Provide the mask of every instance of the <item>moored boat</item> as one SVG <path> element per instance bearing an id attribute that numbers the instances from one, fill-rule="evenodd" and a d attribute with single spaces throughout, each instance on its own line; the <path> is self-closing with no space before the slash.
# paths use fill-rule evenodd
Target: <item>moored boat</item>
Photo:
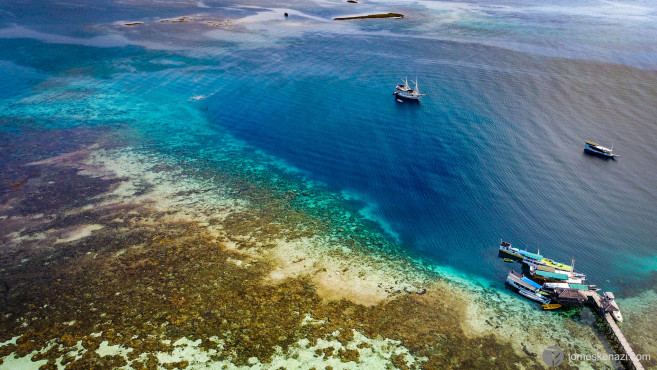
<path id="1" fill-rule="evenodd" d="M 559 262 L 556 262 L 551 259 L 544 258 L 540 253 L 534 253 L 514 247 L 508 242 L 501 240 L 499 249 L 500 255 L 515 257 L 530 267 L 545 266 L 568 272 L 573 272 L 573 267 Z"/>
<path id="2" fill-rule="evenodd" d="M 623 320 L 620 310 L 615 300 L 615 295 L 611 292 L 605 292 L 601 301 L 602 307 L 603 312 L 610 313 L 613 318 L 618 322 L 622 322 Z"/>
<path id="3" fill-rule="evenodd" d="M 545 304 L 550 303 L 550 299 L 546 298 L 542 293 L 541 289 L 541 285 L 522 275 L 512 270 L 507 277 L 506 283 L 518 290 L 518 293 L 528 298 Z"/>
<path id="4" fill-rule="evenodd" d="M 619 155 L 613 153 L 613 143 L 611 148 L 607 148 L 592 141 L 586 141 L 585 146 L 585 151 L 589 153 L 609 158 L 614 158 Z"/>
<path id="5" fill-rule="evenodd" d="M 522 289 L 518 289 L 518 293 L 528 298 L 543 304 L 549 304 L 551 300 L 547 298 L 538 293 Z"/>
<path id="6" fill-rule="evenodd" d="M 532 277 L 537 280 L 545 282 L 554 282 L 574 284 L 582 284 L 586 278 L 584 274 L 559 270 L 553 270 L 544 268 L 544 266 L 538 266 L 536 267 L 530 267 L 529 270 Z"/>
<path id="7" fill-rule="evenodd" d="M 563 306 L 560 304 L 543 304 L 542 307 L 545 310 L 552 310 L 557 309 Z"/>
<path id="8" fill-rule="evenodd" d="M 394 93 L 392 94 L 400 98 L 419 101 L 420 97 L 427 95 L 425 94 L 420 94 L 416 77 L 416 81 L 412 81 L 414 84 L 414 88 L 411 88 L 408 82 L 407 78 L 403 80 L 404 84 L 398 84 Z"/>

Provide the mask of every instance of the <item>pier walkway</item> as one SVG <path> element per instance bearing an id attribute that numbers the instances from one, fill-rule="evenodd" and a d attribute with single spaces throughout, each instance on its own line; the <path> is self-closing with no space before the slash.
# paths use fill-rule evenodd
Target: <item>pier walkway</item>
<path id="1" fill-rule="evenodd" d="M 621 347 L 633 369 L 640 370 L 644 370 L 644 369 L 633 350 L 613 318 L 609 313 L 604 311 L 600 296 L 597 292 L 591 291 L 584 292 L 584 294 L 594 301 L 595 306 L 604 317 L 611 330 L 614 337 Z"/>

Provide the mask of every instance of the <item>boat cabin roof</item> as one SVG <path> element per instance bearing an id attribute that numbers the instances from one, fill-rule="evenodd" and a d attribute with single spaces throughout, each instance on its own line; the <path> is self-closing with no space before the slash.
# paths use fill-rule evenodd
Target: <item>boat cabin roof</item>
<path id="1" fill-rule="evenodd" d="M 522 250 L 519 250 L 519 253 L 524 256 L 530 258 L 540 261 L 543 259 L 543 256 L 537 254 Z"/>
<path id="2" fill-rule="evenodd" d="M 537 289 L 541 289 L 539 288 L 543 287 L 539 284 L 526 277 L 522 277 L 521 280 L 529 284 L 535 288 Z"/>
<path id="3" fill-rule="evenodd" d="M 573 270 L 572 266 L 557 262 L 554 261 L 549 259 L 543 259 L 541 262 L 546 265 L 562 270 L 567 271 L 569 272 Z"/>
<path id="4" fill-rule="evenodd" d="M 536 275 L 543 277 L 559 280 L 568 280 L 568 276 L 565 274 L 561 274 L 552 272 L 537 270 Z"/>
<path id="5" fill-rule="evenodd" d="M 509 274 L 508 279 L 510 279 L 527 290 L 531 291 L 535 291 L 539 289 L 540 289 L 541 286 L 522 276 L 514 271 L 511 271 Z"/>

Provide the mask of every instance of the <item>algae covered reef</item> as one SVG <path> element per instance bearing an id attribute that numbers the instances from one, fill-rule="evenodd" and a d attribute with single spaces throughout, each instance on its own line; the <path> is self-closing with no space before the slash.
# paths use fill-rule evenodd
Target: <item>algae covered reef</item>
<path id="1" fill-rule="evenodd" d="M 211 367 L 332 368 L 527 368 L 536 364 L 542 342 L 522 344 L 500 331 L 500 325 L 512 330 L 529 318 L 505 317 L 500 294 L 488 290 L 480 295 L 446 279 L 410 259 L 371 222 L 360 216 L 348 203 L 327 190 L 293 176 L 237 146 L 223 145 L 224 154 L 210 160 L 179 153 L 177 157 L 136 147 L 120 147 L 111 140 L 120 134 L 80 128 L 68 131 L 23 133 L 2 143 L 22 156 L 4 156 L 2 163 L 0 278 L 0 367 L 69 368 L 200 368 Z M 602 348 L 593 331 L 573 323 L 566 325 L 567 335 L 583 338 L 591 348 Z M 47 135 L 52 147 L 36 145 Z M 550 343 L 562 334 L 540 337 Z M 582 351 L 588 346 L 564 343 Z M 67 141 L 67 152 L 55 146 Z M 555 318 L 555 325 L 562 325 L 565 319 Z"/>

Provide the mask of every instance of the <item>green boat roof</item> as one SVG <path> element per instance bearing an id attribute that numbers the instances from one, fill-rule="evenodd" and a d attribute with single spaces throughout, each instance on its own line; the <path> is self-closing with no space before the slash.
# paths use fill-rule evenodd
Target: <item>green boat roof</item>
<path id="1" fill-rule="evenodd" d="M 572 289 L 585 290 L 589 290 L 587 285 L 581 284 L 569 284 L 570 288 Z"/>
<path id="2" fill-rule="evenodd" d="M 567 280 L 568 276 L 565 274 L 556 273 L 552 272 L 536 270 L 536 275 L 553 279 L 562 280 Z"/>
<path id="3" fill-rule="evenodd" d="M 546 259 L 543 259 L 541 262 L 549 266 L 559 269 L 567 271 L 572 271 L 572 266 L 561 263 Z"/>

